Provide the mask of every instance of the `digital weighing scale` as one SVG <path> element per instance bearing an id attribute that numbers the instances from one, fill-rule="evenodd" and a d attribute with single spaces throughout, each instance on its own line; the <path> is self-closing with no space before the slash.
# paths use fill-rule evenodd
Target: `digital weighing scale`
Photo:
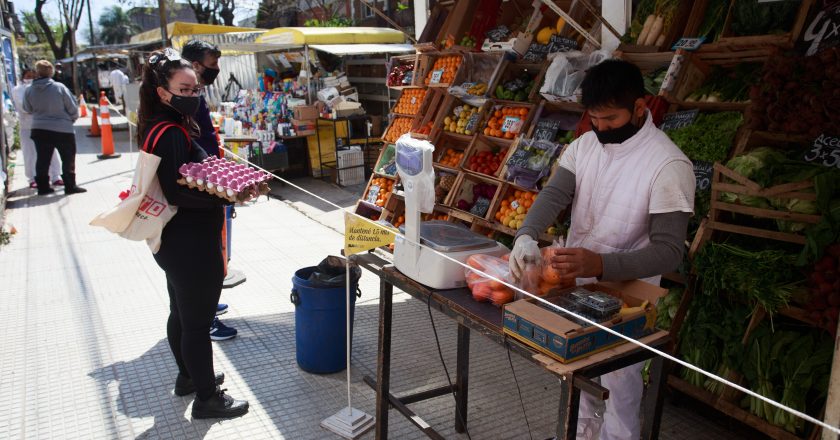
<path id="1" fill-rule="evenodd" d="M 433 145 L 427 141 L 416 140 L 405 134 L 396 142 L 396 166 L 405 192 L 405 226 L 400 228 L 406 238 L 396 236 L 393 263 L 398 270 L 415 281 L 434 289 L 452 289 L 466 286 L 465 270 L 463 266 L 440 255 L 441 254 L 464 263 L 471 254 L 483 254 L 499 256 L 509 252 L 507 248 L 495 241 L 472 231 L 460 224 L 444 221 L 436 221 L 420 222 L 421 213 L 431 213 L 434 208 L 434 170 L 432 162 Z"/>

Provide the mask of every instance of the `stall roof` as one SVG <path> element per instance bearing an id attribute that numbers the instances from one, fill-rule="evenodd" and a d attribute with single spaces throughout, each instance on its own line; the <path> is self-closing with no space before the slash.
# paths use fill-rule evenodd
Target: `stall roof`
<path id="1" fill-rule="evenodd" d="M 371 44 L 405 43 L 405 35 L 401 32 L 390 28 L 362 27 L 286 27 L 269 30 L 258 38 L 256 43 L 264 43 L 278 45 L 300 46 L 306 44 L 322 44 L 326 45 L 337 44 L 358 44 L 362 43 Z"/>
<path id="2" fill-rule="evenodd" d="M 79 53 L 75 58 L 75 62 L 83 62 L 88 61 L 92 59 L 126 59 L 129 57 L 123 53 L 89 53 Z M 67 57 L 56 61 L 63 63 L 63 64 L 70 63 L 74 62 L 74 57 Z"/>
<path id="3" fill-rule="evenodd" d="M 309 47 L 318 50 L 340 56 L 349 55 L 362 55 L 380 53 L 412 53 L 416 50 L 414 46 L 409 44 L 331 44 L 327 45 L 323 44 L 314 44 Z"/>
<path id="4" fill-rule="evenodd" d="M 167 25 L 167 33 L 169 38 L 186 35 L 217 34 L 234 32 L 257 31 L 261 29 L 253 28 L 191 23 L 179 22 L 174 22 Z M 130 42 L 131 44 L 152 43 L 161 39 L 161 33 L 159 28 L 157 28 L 132 36 Z"/>

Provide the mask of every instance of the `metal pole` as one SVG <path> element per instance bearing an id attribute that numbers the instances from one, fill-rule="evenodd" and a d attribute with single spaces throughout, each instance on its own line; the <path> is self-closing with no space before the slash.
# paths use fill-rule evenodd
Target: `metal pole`
<path id="1" fill-rule="evenodd" d="M 95 36 L 93 24 L 92 19 L 92 13 L 90 4 L 90 0 L 87 0 L 87 13 L 89 22 L 90 42 L 90 46 L 94 46 L 96 45 L 95 40 Z"/>
<path id="2" fill-rule="evenodd" d="M 168 44 L 168 36 L 167 23 L 165 3 L 166 0 L 158 0 L 159 13 L 160 19 L 160 24 L 162 44 L 163 48 L 166 48 Z"/>
<path id="3" fill-rule="evenodd" d="M 345 256 L 346 266 L 346 377 L 348 410 L 352 418 L 351 378 L 351 345 L 352 341 L 351 336 L 352 327 L 351 322 L 351 295 L 355 294 L 351 290 L 351 276 L 350 255 Z"/>

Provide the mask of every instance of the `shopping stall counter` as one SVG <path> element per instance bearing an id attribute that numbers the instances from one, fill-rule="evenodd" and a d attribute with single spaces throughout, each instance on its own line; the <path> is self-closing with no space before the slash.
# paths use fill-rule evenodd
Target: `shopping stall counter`
<path id="1" fill-rule="evenodd" d="M 468 418 L 469 344 L 471 331 L 475 331 L 548 371 L 560 378 L 559 415 L 556 431 L 557 439 L 575 439 L 580 391 L 586 392 L 603 399 L 609 398 L 609 391 L 590 379 L 652 358 L 650 378 L 642 403 L 641 413 L 643 418 L 642 439 L 657 439 L 661 416 L 662 398 L 667 362 L 664 358 L 629 342 L 571 363 L 561 363 L 505 335 L 503 331 L 503 310 L 490 304 L 473 301 L 469 289 L 435 290 L 419 284 L 401 273 L 387 261 L 373 254 L 357 254 L 351 259 L 380 278 L 379 335 L 376 379 L 365 376 L 364 381 L 376 391 L 376 439 L 386 439 L 388 435 L 388 412 L 391 405 L 431 439 L 444 438 L 409 408 L 410 404 L 450 394 L 454 391 L 456 400 L 455 430 L 464 433 Z M 458 323 L 456 375 L 453 384 L 401 397 L 391 394 L 390 383 L 392 314 L 393 310 L 392 295 L 394 287 L 432 306 Z M 659 331 L 641 339 L 643 343 L 663 351 L 669 351 L 672 345 L 669 332 Z"/>

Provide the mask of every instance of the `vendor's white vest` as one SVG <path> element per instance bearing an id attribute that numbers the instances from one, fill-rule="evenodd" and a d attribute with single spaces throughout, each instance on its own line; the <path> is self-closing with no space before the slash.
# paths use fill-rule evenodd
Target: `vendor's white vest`
<path id="1" fill-rule="evenodd" d="M 571 225 L 566 246 L 585 248 L 598 253 L 617 253 L 641 249 L 649 244 L 650 216 L 649 212 L 650 198 L 655 178 L 667 163 L 689 160 L 666 135 L 655 127 L 649 111 L 644 126 L 632 137 L 621 144 L 601 144 L 593 131 L 580 136 L 575 152 L 575 165 L 576 187 L 572 208 Z M 660 275 L 643 280 L 659 286 Z M 578 284 L 594 283 L 595 279 L 578 279 Z"/>

